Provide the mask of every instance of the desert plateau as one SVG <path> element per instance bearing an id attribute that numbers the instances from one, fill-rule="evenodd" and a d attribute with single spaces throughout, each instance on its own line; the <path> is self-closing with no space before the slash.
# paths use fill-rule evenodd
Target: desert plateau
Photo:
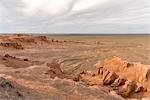
<path id="1" fill-rule="evenodd" d="M 150 35 L 44 35 L 16 34 L 11 35 L 0 35 L 0 100 L 150 100 Z"/>

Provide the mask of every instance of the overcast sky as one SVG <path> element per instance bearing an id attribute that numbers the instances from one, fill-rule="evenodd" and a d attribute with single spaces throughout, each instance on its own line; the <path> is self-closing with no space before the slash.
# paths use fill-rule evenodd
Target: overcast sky
<path id="1" fill-rule="evenodd" d="M 150 33 L 150 0 L 0 0 L 0 33 L 14 33 L 18 32 L 31 33 Z"/>

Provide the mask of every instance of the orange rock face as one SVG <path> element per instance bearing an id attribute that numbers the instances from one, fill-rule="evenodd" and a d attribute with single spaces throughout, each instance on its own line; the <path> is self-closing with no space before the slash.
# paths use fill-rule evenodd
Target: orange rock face
<path id="1" fill-rule="evenodd" d="M 24 46 L 34 44 L 46 43 L 50 42 L 48 41 L 46 36 L 37 36 L 27 35 L 15 34 L 17 35 L 9 36 L 1 36 L 0 39 L 0 45 L 1 47 L 10 48 L 20 49 L 24 49 L 23 45 Z"/>
<path id="2" fill-rule="evenodd" d="M 124 97 L 128 97 L 133 94 L 136 93 L 142 92 L 146 92 L 148 90 L 149 86 L 148 87 L 149 81 L 149 77 L 150 71 L 148 67 L 148 66 L 140 64 L 141 63 L 129 63 L 125 61 L 118 57 L 114 57 L 113 59 L 105 61 L 102 63 L 97 63 L 96 66 L 95 75 L 83 74 L 81 74 L 83 82 L 84 81 L 88 83 L 86 84 L 93 85 L 109 85 L 120 95 Z"/>
<path id="3" fill-rule="evenodd" d="M 123 97 L 129 97 L 137 93 L 141 93 L 150 92 L 149 89 L 149 68 L 145 65 L 143 65 L 139 63 L 129 63 L 125 61 L 118 57 L 114 57 L 113 59 L 105 61 L 105 62 L 96 64 L 96 68 L 95 72 L 84 72 L 79 75 L 75 76 L 71 75 L 66 75 L 61 69 L 59 64 L 55 62 L 50 62 L 46 64 L 49 68 L 48 74 L 49 74 L 51 78 L 57 77 L 62 79 L 66 78 L 68 79 L 72 79 L 75 81 L 82 81 L 92 86 L 95 85 L 103 85 L 112 87 L 109 89 L 113 91 L 117 91 L 115 92 Z"/>

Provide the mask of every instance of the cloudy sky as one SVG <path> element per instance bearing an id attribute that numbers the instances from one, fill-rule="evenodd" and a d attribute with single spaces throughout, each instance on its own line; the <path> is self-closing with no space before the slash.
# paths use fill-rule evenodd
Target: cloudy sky
<path id="1" fill-rule="evenodd" d="M 28 33 L 26 32 L 33 33 L 150 33 L 150 0 L 0 0 L 0 33 L 10 33 L 23 32 Z"/>

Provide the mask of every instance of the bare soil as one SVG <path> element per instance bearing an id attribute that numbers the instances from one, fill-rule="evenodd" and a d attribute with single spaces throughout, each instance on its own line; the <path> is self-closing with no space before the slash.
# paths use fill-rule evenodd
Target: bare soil
<path id="1" fill-rule="evenodd" d="M 121 36 L 119 35 L 97 36 L 53 36 L 25 35 L 17 34 L 15 35 L 0 36 L 0 99 L 5 100 L 67 100 L 121 100 L 134 98 L 138 99 L 147 98 L 150 96 L 149 78 L 150 52 L 150 35 L 135 35 L 131 36 L 125 35 Z M 101 67 L 103 70 L 104 74 L 100 74 Z M 133 90 L 130 86 L 136 87 Z M 117 87 L 122 84 L 121 88 Z M 126 63 L 125 67 L 122 63 Z M 115 55 L 118 58 L 114 58 Z M 96 73 L 97 69 L 99 72 Z M 122 92 L 117 92 L 121 90 Z"/>

